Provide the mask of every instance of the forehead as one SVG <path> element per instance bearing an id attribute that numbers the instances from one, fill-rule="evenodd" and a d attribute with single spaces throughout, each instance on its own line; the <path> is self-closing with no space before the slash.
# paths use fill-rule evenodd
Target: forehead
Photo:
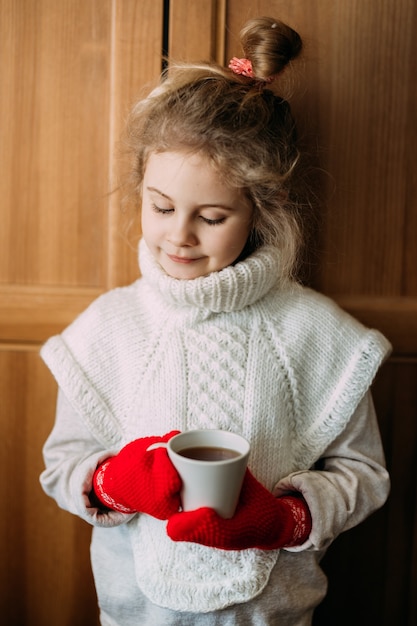
<path id="1" fill-rule="evenodd" d="M 200 152 L 176 151 L 166 151 L 164 152 L 154 152 L 149 155 L 145 168 L 144 179 L 144 187 L 155 189 L 170 197 L 200 195 L 207 196 L 207 200 L 213 203 L 221 202 L 232 203 L 243 198 L 243 191 L 227 184 L 223 177 L 216 169 L 207 156 Z"/>

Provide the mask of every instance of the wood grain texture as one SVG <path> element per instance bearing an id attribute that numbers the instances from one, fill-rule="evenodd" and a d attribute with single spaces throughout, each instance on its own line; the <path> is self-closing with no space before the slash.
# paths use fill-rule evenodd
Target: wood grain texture
<path id="1" fill-rule="evenodd" d="M 417 11 L 415 0 L 396 2 L 389 0 L 362 2 L 358 0 L 331 2 L 320 0 L 259 0 L 255 2 L 228 3 L 228 55 L 236 54 L 238 30 L 249 16 L 267 14 L 286 21 L 299 31 L 305 43 L 304 62 L 294 66 L 298 85 L 292 99 L 301 134 L 312 154 L 316 154 L 317 163 L 327 174 L 322 179 L 324 200 L 320 217 L 318 256 L 314 256 L 317 286 L 330 294 L 373 294 L 377 296 L 415 296 L 417 285 L 417 248 L 415 241 L 417 211 L 415 165 L 417 161 L 416 48 Z M 286 90 L 286 78 L 284 73 L 282 89 Z"/>
<path id="2" fill-rule="evenodd" d="M 125 122 L 131 107 L 138 98 L 145 95 L 156 84 L 162 68 L 163 3 L 152 0 L 132 0 L 128 2 L 120 1 L 114 2 L 112 52 L 111 113 L 111 122 L 109 139 L 111 147 L 111 160 L 110 164 L 111 190 L 109 215 L 107 288 L 123 284 L 128 284 L 139 277 L 136 248 L 140 235 L 139 207 L 126 199 L 125 180 L 130 166 L 123 144 Z"/>
<path id="3" fill-rule="evenodd" d="M 35 351 L 3 350 L 0 355 L 0 455 L 1 497 L 3 503 L 7 503 L 7 514 L 0 517 L 0 549 L 1 553 L 0 576 L 0 609 L 3 622 L 11 626 L 49 624 L 62 626 L 96 624 L 97 607 L 88 557 L 91 528 L 79 519 L 59 509 L 56 504 L 42 492 L 38 477 L 43 468 L 41 449 L 54 422 L 55 402 L 55 384 Z"/>
<path id="4" fill-rule="evenodd" d="M 33 286 L 0 286 L 0 337 L 3 342 L 11 343 L 42 343 L 49 337 L 60 332 L 67 326 L 96 298 L 101 294 L 101 290 L 95 289 L 71 288 L 52 288 Z"/>
<path id="5" fill-rule="evenodd" d="M 225 1 L 203 0 L 191 3 L 187 0 L 171 0 L 170 4 L 169 27 L 169 57 L 175 61 L 183 61 L 194 62 L 220 60 L 223 53 L 223 40 L 221 26 L 224 22 Z"/>
<path id="6" fill-rule="evenodd" d="M 2 123 L 0 195 L 2 199 L 2 227 L 0 231 L 0 283 L 98 286 L 104 284 L 107 252 L 105 248 L 107 222 L 105 197 L 108 192 L 110 40 L 110 0 L 99 2 L 79 0 L 40 0 L 35 3 L 28 0 L 4 0 L 2 4 L 2 18 L 0 22 L 0 52 L 2 69 L 0 107 L 0 117 Z"/>

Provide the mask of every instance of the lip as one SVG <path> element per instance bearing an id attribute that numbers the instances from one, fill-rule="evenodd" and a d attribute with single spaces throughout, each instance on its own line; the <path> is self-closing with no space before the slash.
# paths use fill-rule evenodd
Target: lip
<path id="1" fill-rule="evenodd" d="M 197 258 L 183 257 L 179 257 L 175 255 L 173 255 L 167 254 L 168 257 L 172 262 L 182 264 L 190 264 L 200 259 Z"/>

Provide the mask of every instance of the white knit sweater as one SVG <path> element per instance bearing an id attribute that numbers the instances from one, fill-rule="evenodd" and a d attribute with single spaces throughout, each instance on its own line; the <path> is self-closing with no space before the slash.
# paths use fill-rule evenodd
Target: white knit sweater
<path id="1" fill-rule="evenodd" d="M 140 246 L 140 262 L 143 278 L 132 285 L 109 292 L 93 303 L 62 335 L 50 339 L 41 352 L 68 400 L 103 449 L 114 451 L 138 437 L 165 433 L 172 429 L 223 428 L 243 434 L 251 443 L 250 468 L 269 490 L 290 473 L 311 468 L 331 442 L 342 433 L 391 346 L 379 332 L 366 329 L 325 297 L 295 284 L 284 287 L 279 283 L 279 254 L 272 249 L 262 249 L 238 265 L 188 282 L 167 277 L 142 242 Z M 143 514 L 132 517 L 128 523 L 134 554 L 138 586 L 156 604 L 176 610 L 206 612 L 249 600 L 263 591 L 280 552 L 249 550 L 234 552 L 216 550 L 193 544 L 172 542 L 165 533 L 165 523 Z"/>

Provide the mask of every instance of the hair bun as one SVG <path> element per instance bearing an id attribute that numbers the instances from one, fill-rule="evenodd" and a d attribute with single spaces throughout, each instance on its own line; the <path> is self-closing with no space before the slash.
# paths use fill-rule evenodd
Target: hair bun
<path id="1" fill-rule="evenodd" d="M 245 58 L 251 61 L 254 77 L 265 80 L 280 73 L 290 61 L 298 56 L 302 49 L 302 40 L 296 31 L 282 22 L 269 17 L 260 17 L 249 20 L 241 31 L 240 38 Z"/>

